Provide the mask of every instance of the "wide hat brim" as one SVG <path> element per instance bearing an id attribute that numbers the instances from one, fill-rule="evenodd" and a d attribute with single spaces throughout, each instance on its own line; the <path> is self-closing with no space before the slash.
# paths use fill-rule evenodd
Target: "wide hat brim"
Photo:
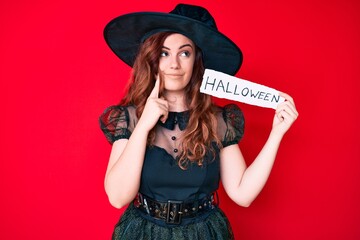
<path id="1" fill-rule="evenodd" d="M 239 70 L 243 58 L 241 50 L 227 37 L 215 29 L 197 20 L 179 15 L 170 13 L 150 12 L 139 12 L 122 15 L 109 22 L 104 29 L 104 36 L 107 43 L 113 52 L 123 61 L 127 64 L 132 67 L 140 45 L 146 38 L 153 34 L 158 32 L 169 31 L 179 33 L 184 35 L 193 41 L 202 51 L 204 64 L 205 68 L 211 69 L 233 75 Z"/>

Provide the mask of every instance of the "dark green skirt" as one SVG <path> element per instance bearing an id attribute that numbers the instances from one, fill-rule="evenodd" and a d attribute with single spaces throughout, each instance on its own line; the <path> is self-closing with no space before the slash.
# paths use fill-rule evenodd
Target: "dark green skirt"
<path id="1" fill-rule="evenodd" d="M 149 219 L 131 204 L 124 213 L 115 227 L 112 238 L 114 240 L 186 240 L 225 240 L 234 239 L 232 230 L 228 220 L 222 211 L 218 208 L 214 208 L 207 213 L 193 219 L 181 225 L 170 225 L 162 224 L 151 219 Z"/>

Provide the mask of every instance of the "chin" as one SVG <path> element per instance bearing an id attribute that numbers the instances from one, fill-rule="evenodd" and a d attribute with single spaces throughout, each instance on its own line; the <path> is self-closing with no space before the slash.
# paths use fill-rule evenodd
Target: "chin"
<path id="1" fill-rule="evenodd" d="M 186 86 L 185 86 L 182 84 L 170 84 L 166 85 L 165 83 L 165 90 L 168 91 L 182 91 L 184 90 Z"/>

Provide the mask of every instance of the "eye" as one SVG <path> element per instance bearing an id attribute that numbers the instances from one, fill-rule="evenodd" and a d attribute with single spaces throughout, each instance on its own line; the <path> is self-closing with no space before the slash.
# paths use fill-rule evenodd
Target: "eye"
<path id="1" fill-rule="evenodd" d="M 164 51 L 162 51 L 160 55 L 161 57 L 165 57 L 169 55 L 168 52 Z"/>
<path id="2" fill-rule="evenodd" d="M 189 57 L 191 55 L 189 51 L 184 51 L 180 53 L 180 56 Z"/>

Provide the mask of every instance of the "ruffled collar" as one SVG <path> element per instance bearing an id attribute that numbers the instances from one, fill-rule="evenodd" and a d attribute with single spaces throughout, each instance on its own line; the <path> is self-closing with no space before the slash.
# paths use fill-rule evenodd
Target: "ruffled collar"
<path id="1" fill-rule="evenodd" d="M 170 112 L 169 111 L 167 120 L 163 123 L 160 121 L 158 122 L 160 126 L 170 130 L 174 130 L 176 124 L 178 124 L 180 130 L 182 131 L 186 128 L 189 121 L 189 116 L 190 118 L 189 111 L 185 111 L 183 112 Z"/>

